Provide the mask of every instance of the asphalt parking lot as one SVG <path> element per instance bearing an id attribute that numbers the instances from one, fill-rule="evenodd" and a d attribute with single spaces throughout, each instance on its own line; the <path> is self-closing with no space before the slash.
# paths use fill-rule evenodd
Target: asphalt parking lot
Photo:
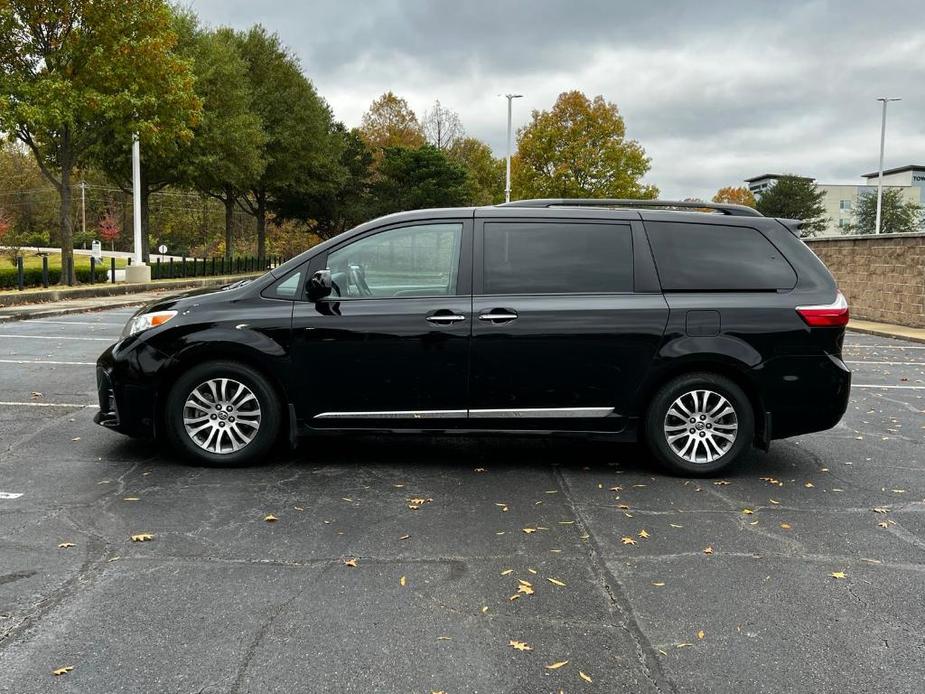
<path id="1" fill-rule="evenodd" d="M 721 479 L 685 480 L 656 472 L 641 448 L 573 439 L 323 438 L 252 469 L 214 470 L 185 466 L 169 453 L 95 426 L 94 359 L 118 334 L 131 309 L 0 325 L 0 692 L 575 692 L 922 692 L 925 677 L 925 345 L 855 334 L 847 338 L 846 358 L 855 374 L 852 400 L 843 423 L 832 431 L 775 443 Z"/>

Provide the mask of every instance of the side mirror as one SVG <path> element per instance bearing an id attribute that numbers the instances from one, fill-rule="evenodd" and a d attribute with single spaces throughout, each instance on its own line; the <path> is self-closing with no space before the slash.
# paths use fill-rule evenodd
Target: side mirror
<path id="1" fill-rule="evenodd" d="M 328 296 L 332 293 L 333 283 L 330 269 L 324 269 L 316 272 L 312 275 L 308 283 L 307 293 L 310 301 L 316 302 Z"/>

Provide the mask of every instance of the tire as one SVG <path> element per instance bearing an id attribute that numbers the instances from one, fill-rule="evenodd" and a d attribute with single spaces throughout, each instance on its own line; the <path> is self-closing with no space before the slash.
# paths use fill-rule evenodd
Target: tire
<path id="1" fill-rule="evenodd" d="M 263 461 L 275 443 L 280 427 L 280 404 L 276 392 L 260 373 L 245 364 L 228 361 L 200 363 L 181 374 L 171 389 L 165 403 L 164 420 L 168 439 L 176 451 L 200 464 L 212 467 L 239 467 Z M 222 382 L 226 388 L 223 395 Z"/>
<path id="2" fill-rule="evenodd" d="M 678 377 L 665 384 L 655 395 L 650 403 L 645 420 L 645 439 L 649 449 L 659 463 L 673 472 L 688 476 L 710 476 L 739 461 L 751 447 L 754 435 L 754 414 L 752 406 L 742 389 L 728 378 L 708 372 L 699 372 Z"/>

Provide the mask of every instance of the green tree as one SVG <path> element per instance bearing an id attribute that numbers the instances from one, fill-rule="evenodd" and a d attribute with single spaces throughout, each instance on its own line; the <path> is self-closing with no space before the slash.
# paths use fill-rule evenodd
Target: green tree
<path id="1" fill-rule="evenodd" d="M 800 220 L 803 222 L 802 231 L 805 236 L 812 236 L 826 229 L 830 219 L 826 216 L 824 201 L 825 193 L 817 188 L 812 179 L 789 174 L 777 179 L 775 183 L 761 194 L 755 208 L 765 216 Z"/>
<path id="2" fill-rule="evenodd" d="M 239 50 L 247 65 L 247 78 L 253 98 L 253 110 L 260 119 L 264 140 L 261 154 L 266 166 L 260 175 L 254 178 L 239 201 L 242 208 L 256 219 L 257 254 L 261 262 L 265 256 L 267 215 L 280 195 L 322 196 L 335 190 L 342 172 L 339 162 L 339 139 L 333 132 L 333 119 L 329 108 L 302 73 L 298 60 L 282 47 L 277 36 L 268 34 L 262 26 L 255 26 L 246 33 L 237 35 Z"/>
<path id="3" fill-rule="evenodd" d="M 239 199 L 256 185 L 265 169 L 264 148 L 267 139 L 260 116 L 255 110 L 255 100 L 247 78 L 248 66 L 240 51 L 234 30 L 222 28 L 205 34 L 196 44 L 195 57 L 197 80 L 204 102 L 202 122 L 196 132 L 188 155 L 190 183 L 201 192 L 220 201 L 224 207 L 224 255 L 230 261 L 234 250 L 234 215 Z"/>
<path id="4" fill-rule="evenodd" d="M 579 91 L 561 93 L 551 111 L 534 111 L 530 123 L 517 132 L 517 154 L 512 163 L 512 186 L 519 198 L 556 197 L 653 198 L 659 193 L 655 186 L 643 184 L 639 181 L 649 170 L 651 161 L 637 141 L 626 139 L 624 121 L 616 105 L 599 96 L 592 100 Z"/>
<path id="5" fill-rule="evenodd" d="M 60 202 L 58 223 L 63 262 L 71 270 L 62 274 L 61 283 L 74 284 L 71 212 L 71 182 L 74 169 L 85 165 L 95 144 L 105 135 L 128 141 L 136 131 L 143 143 L 154 144 L 164 139 L 188 139 L 199 112 L 189 65 L 172 51 L 176 38 L 172 30 L 170 6 L 159 0 L 5 0 L 0 3 L 0 124 L 0 129 L 24 143 L 32 152 L 42 172 L 58 192 Z"/>
<path id="6" fill-rule="evenodd" d="M 389 91 L 371 103 L 369 110 L 362 117 L 360 131 L 366 143 L 373 151 L 376 158 L 380 157 L 387 147 L 398 147 L 415 148 L 424 145 L 426 140 L 422 127 L 415 114 L 408 104 L 406 100 Z"/>
<path id="7" fill-rule="evenodd" d="M 745 186 L 737 187 L 728 186 L 719 189 L 712 199 L 714 203 L 727 203 L 741 205 L 755 208 L 757 203 L 754 194 Z"/>
<path id="8" fill-rule="evenodd" d="M 373 207 L 379 215 L 398 211 L 436 207 L 451 207 L 465 205 L 467 197 L 467 172 L 462 166 L 450 160 L 442 151 L 431 145 L 425 145 L 418 148 L 388 147 L 384 151 L 377 178 L 372 187 Z"/>
<path id="9" fill-rule="evenodd" d="M 910 233 L 922 231 L 925 224 L 925 211 L 922 206 L 904 198 L 902 189 L 885 187 L 882 194 L 881 209 L 881 233 Z M 852 221 L 845 233 L 864 234 L 874 234 L 876 230 L 876 217 L 877 193 L 874 191 L 861 194 L 851 213 Z"/>
<path id="10" fill-rule="evenodd" d="M 449 158 L 463 166 L 467 173 L 467 203 L 473 205 L 488 205 L 497 204 L 504 201 L 505 161 L 495 158 L 489 146 L 476 138 L 463 137 L 455 140 L 447 151 Z"/>

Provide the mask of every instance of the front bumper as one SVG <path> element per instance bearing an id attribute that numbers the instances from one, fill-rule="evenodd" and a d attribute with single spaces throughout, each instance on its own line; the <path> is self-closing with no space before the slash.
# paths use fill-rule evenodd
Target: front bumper
<path id="1" fill-rule="evenodd" d="M 118 351 L 119 342 L 102 353 L 97 361 L 96 373 L 99 409 L 93 420 L 99 425 L 133 437 L 153 437 L 155 433 L 157 398 L 156 376 L 148 373 L 139 366 L 138 349 L 146 349 L 142 346 L 125 352 Z"/>

